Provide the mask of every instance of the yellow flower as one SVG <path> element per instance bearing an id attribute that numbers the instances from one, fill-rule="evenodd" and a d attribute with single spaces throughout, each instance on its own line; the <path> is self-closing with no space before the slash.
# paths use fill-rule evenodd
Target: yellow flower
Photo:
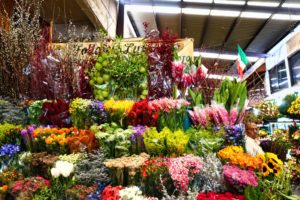
<path id="1" fill-rule="evenodd" d="M 45 140 L 45 143 L 49 145 L 50 144 L 54 141 L 53 140 L 51 137 L 47 137 Z"/>
<path id="2" fill-rule="evenodd" d="M 268 176 L 271 171 L 271 170 L 266 163 L 263 163 L 262 166 L 262 175 L 264 176 Z"/>

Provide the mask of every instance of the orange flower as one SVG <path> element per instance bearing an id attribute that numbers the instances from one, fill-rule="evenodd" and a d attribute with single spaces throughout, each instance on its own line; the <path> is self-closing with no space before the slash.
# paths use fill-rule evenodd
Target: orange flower
<path id="1" fill-rule="evenodd" d="M 2 191 L 7 191 L 8 189 L 8 185 L 3 185 L 2 187 Z"/>
<path id="2" fill-rule="evenodd" d="M 53 140 L 51 137 L 47 137 L 45 140 L 45 143 L 49 145 L 50 144 L 52 144 Z"/>

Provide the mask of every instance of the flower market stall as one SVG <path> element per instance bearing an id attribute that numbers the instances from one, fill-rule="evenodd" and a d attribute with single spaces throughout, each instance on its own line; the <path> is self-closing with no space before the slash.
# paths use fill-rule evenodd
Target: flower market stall
<path id="1" fill-rule="evenodd" d="M 31 82 L 25 83 L 31 86 L 13 91 L 19 94 L 17 103 L 10 102 L 8 93 L 0 103 L 0 199 L 37 200 L 73 199 L 84 200 L 131 200 L 180 199 L 269 200 L 300 199 L 292 192 L 300 181 L 299 145 L 300 139 L 300 129 L 296 123 L 287 131 L 276 132 L 261 142 L 265 153 L 252 156 L 247 153 L 245 147 L 245 127 L 243 122 L 246 117 L 247 97 L 246 82 L 224 79 L 220 88 L 216 90 L 210 102 L 205 101 L 205 91 L 198 89 L 209 73 L 199 58 L 191 58 L 183 62 L 178 55 L 177 39 L 169 32 L 165 32 L 160 35 L 155 32 L 148 32 L 140 50 L 136 51 L 125 51 L 120 39 L 112 40 L 110 45 L 103 45 L 109 40 L 103 40 L 97 53 L 87 50 L 87 56 L 77 58 L 71 47 L 66 49 L 49 49 L 45 41 L 41 41 L 40 48 L 36 48 L 29 60 L 31 70 L 24 78 Z M 279 115 L 278 109 L 270 102 L 265 102 L 258 106 L 262 111 L 258 118 L 273 119 Z M 285 107 L 285 113 L 299 118 L 300 97 L 296 97 Z M 289 149 L 293 150 L 288 154 Z"/>

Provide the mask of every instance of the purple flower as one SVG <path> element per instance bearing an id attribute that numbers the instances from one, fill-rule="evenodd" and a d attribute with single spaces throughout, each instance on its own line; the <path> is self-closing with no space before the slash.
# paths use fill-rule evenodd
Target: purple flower
<path id="1" fill-rule="evenodd" d="M 146 131 L 146 127 L 141 125 L 138 125 L 132 128 L 134 131 L 134 133 L 130 135 L 130 138 L 131 142 L 136 142 L 136 141 L 138 137 L 139 136 L 144 135 L 142 134 Z"/>
<path id="2" fill-rule="evenodd" d="M 98 124 L 106 122 L 107 116 L 107 114 L 104 109 L 104 103 L 100 101 L 93 101 L 90 105 L 91 118 L 93 122 L 100 123 Z"/>
<path id="3" fill-rule="evenodd" d="M 9 158 L 13 157 L 16 153 L 20 152 L 20 146 L 18 145 L 10 144 L 6 144 L 2 146 L 1 145 L 0 152 L 0 157 L 8 156 Z"/>
<path id="4" fill-rule="evenodd" d="M 21 134 L 22 136 L 26 136 L 28 133 L 26 129 L 22 129 Z"/>
<path id="5" fill-rule="evenodd" d="M 228 125 L 230 126 L 225 126 L 225 130 L 226 132 L 225 136 L 228 143 L 234 145 L 239 146 L 243 146 L 244 141 L 244 137 L 242 129 L 240 125 Z"/>

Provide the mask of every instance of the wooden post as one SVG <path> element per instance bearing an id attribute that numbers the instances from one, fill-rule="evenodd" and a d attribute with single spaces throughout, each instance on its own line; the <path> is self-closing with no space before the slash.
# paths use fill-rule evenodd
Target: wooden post
<path id="1" fill-rule="evenodd" d="M 53 19 L 51 19 L 50 23 L 49 38 L 50 49 L 53 49 Z"/>

